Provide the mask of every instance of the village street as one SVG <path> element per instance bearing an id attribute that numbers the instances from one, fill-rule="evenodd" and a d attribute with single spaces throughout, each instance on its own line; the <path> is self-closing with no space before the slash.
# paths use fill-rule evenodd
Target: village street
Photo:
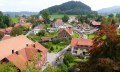
<path id="1" fill-rule="evenodd" d="M 29 31 L 28 32 L 25 36 L 27 36 L 34 30 L 32 29 Z"/>
<path id="2" fill-rule="evenodd" d="M 49 53 L 48 51 L 47 56 L 47 62 L 48 62 L 44 67 L 43 65 L 42 70 L 43 72 L 45 68 L 50 64 L 51 65 L 55 65 L 56 63 L 57 58 L 58 58 L 66 52 L 70 47 L 70 45 L 68 45 L 68 46 L 64 48 L 64 49 L 59 52 L 55 54 L 56 53 Z"/>

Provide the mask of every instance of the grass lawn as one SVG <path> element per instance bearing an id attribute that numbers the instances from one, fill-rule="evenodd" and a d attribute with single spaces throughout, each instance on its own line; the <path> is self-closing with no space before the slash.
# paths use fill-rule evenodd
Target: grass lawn
<path id="1" fill-rule="evenodd" d="M 69 68 L 73 67 L 74 65 L 83 60 L 84 59 L 81 59 L 77 57 L 76 58 L 75 56 L 74 61 L 75 62 L 69 63 Z"/>
<path id="2" fill-rule="evenodd" d="M 56 14 L 54 15 L 50 15 L 51 19 L 57 18 L 61 18 L 65 15 L 63 14 Z M 76 15 L 68 15 L 69 17 L 72 16 L 78 16 Z"/>
<path id="3" fill-rule="evenodd" d="M 36 35 L 32 34 L 28 36 L 28 38 L 35 42 L 38 41 L 36 42 L 40 42 L 40 37 Z"/>
<path id="4" fill-rule="evenodd" d="M 51 24 L 42 24 L 42 26 L 44 26 L 46 28 L 50 28 L 51 26 Z"/>
<path id="5" fill-rule="evenodd" d="M 96 37 L 94 36 L 98 36 L 94 34 L 89 34 L 87 35 L 88 39 L 92 39 Z M 105 34 L 102 38 L 104 41 L 106 39 L 106 35 Z"/>
<path id="6" fill-rule="evenodd" d="M 95 36 L 95 34 L 87 34 L 88 39 L 93 39 Z"/>
<path id="7" fill-rule="evenodd" d="M 47 49 L 48 47 L 49 52 L 56 53 L 60 51 L 68 45 L 64 44 L 62 43 L 64 42 L 60 42 L 59 44 L 54 44 L 51 42 L 45 42 L 47 43 L 42 43 Z"/>
<path id="8" fill-rule="evenodd" d="M 19 19 L 15 17 L 12 18 L 13 23 L 15 23 L 19 22 Z"/>
<path id="9" fill-rule="evenodd" d="M 79 38 L 80 36 L 78 33 L 74 32 L 74 35 L 71 37 L 75 38 Z"/>
<path id="10" fill-rule="evenodd" d="M 47 37 L 54 37 L 58 35 L 58 33 L 59 32 L 55 31 L 51 33 L 46 32 L 45 35 Z"/>

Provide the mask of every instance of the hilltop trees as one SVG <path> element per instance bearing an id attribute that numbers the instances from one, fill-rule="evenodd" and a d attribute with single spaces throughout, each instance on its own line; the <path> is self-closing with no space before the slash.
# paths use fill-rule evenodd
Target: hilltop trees
<path id="1" fill-rule="evenodd" d="M 44 19 L 44 23 L 46 24 L 50 23 L 50 15 L 48 11 L 44 10 L 41 14 L 42 14 L 42 18 Z"/>
<path id="2" fill-rule="evenodd" d="M 46 10 L 47 10 L 51 13 L 49 14 L 63 14 L 76 15 L 82 14 L 85 15 L 91 13 L 92 13 L 91 8 L 83 3 L 79 1 L 71 1 L 64 3 L 60 5 L 55 5 L 57 6 L 50 7 L 44 10 Z M 41 12 L 45 11 L 43 10 Z"/>

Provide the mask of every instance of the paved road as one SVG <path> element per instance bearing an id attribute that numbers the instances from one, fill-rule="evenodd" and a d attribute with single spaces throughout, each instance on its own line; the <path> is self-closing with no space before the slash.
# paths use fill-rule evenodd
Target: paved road
<path id="1" fill-rule="evenodd" d="M 33 29 L 32 29 L 29 31 L 28 32 L 25 36 L 28 36 L 31 32 L 32 34 Z"/>
<path id="2" fill-rule="evenodd" d="M 48 61 L 50 65 L 55 65 L 56 63 L 57 58 L 59 57 L 67 51 L 70 47 L 70 45 L 68 45 L 68 46 L 64 48 L 64 49 L 59 52 L 55 54 L 56 53 L 49 53 L 48 51 L 47 56 L 47 63 Z M 42 71 L 45 71 L 43 70 L 47 67 L 48 63 L 47 65 L 42 67 Z"/>

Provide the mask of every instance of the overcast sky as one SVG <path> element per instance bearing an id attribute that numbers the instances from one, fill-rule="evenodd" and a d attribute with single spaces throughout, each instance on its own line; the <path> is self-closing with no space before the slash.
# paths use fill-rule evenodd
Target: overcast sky
<path id="1" fill-rule="evenodd" d="M 72 1 L 70 0 L 0 0 L 0 11 L 5 11 L 3 12 L 8 11 L 17 11 L 15 12 L 20 11 L 27 11 L 38 12 L 43 9 L 47 8 L 51 6 L 58 5 L 68 1 Z M 76 1 L 80 1 L 86 4 L 92 8 L 92 10 L 97 10 L 108 7 L 116 6 L 120 6 L 120 0 L 73 0 Z"/>

